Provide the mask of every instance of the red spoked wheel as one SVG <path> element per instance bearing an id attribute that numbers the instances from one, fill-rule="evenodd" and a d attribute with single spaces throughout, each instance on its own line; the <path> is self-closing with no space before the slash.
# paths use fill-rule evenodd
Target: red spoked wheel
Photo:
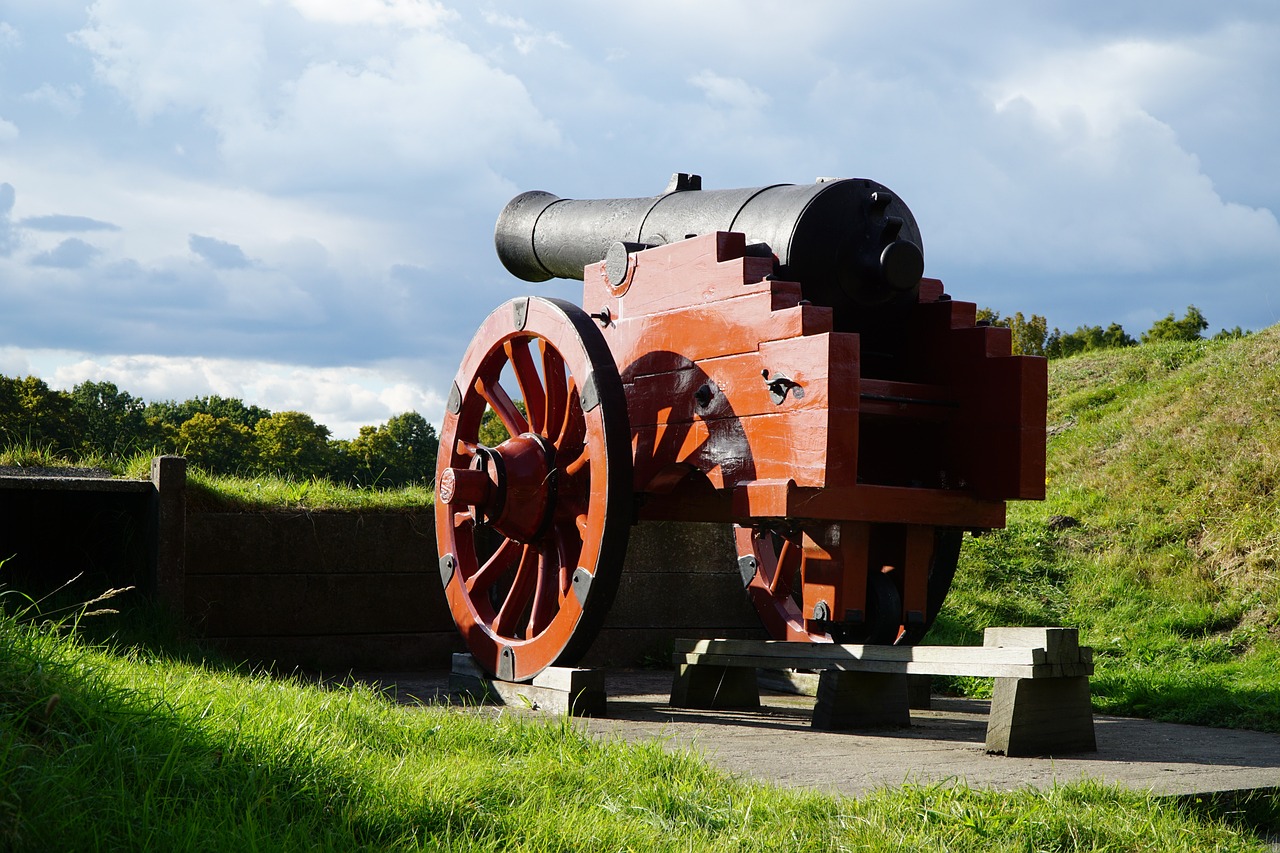
<path id="1" fill-rule="evenodd" d="M 958 561 L 962 530 L 936 528 L 927 581 L 927 606 L 923 623 L 907 624 L 902 609 L 901 580 L 890 573 L 870 571 L 867 576 L 865 621 L 855 625 L 833 621 L 819 623 L 804 618 L 802 610 L 802 585 L 806 567 L 800 529 L 792 525 L 762 520 L 753 526 L 735 526 L 735 539 L 740 567 L 749 598 L 772 639 L 791 641 L 892 644 L 914 644 L 920 641 L 932 625 L 950 589 Z M 893 557 L 880 554 L 881 560 L 872 560 L 872 565 L 879 565 L 885 558 L 897 562 Z"/>
<path id="2" fill-rule="evenodd" d="M 511 301 L 495 310 L 478 329 L 456 377 L 444 419 L 437 472 L 436 523 L 441 575 L 452 616 L 478 663 L 503 680 L 526 681 L 551 664 L 576 663 L 594 638 L 616 592 L 632 518 L 631 458 L 626 404 L 615 362 L 597 326 L 581 308 L 564 300 L 530 297 Z M 502 437 L 483 443 L 482 430 Z"/>

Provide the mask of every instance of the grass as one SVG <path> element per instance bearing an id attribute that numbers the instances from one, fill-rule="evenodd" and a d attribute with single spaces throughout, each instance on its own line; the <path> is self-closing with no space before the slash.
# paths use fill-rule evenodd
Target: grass
<path id="1" fill-rule="evenodd" d="M 0 617 L 0 849 L 64 849 L 691 850 L 1265 850 L 1250 823 L 1232 819 L 1234 807 L 1188 805 L 1087 783 L 997 794 L 951 784 L 880 790 L 858 800 L 777 789 L 724 775 L 686 751 L 669 751 L 659 742 L 626 744 L 590 738 L 570 722 L 544 722 L 450 706 L 399 707 L 372 687 L 351 685 L 335 689 L 243 670 L 199 653 L 181 639 L 154 637 L 155 613 L 143 607 L 103 630 L 117 639 L 93 643 L 72 623 L 40 621 L 11 614 Z M 1254 803 L 1266 827 L 1274 826 L 1275 803 Z"/>
<path id="2" fill-rule="evenodd" d="M 188 478 L 188 506 L 195 511 L 243 512 L 288 509 L 401 512 L 419 512 L 429 510 L 434 500 L 434 489 L 424 485 L 407 486 L 394 489 L 370 489 L 341 486 L 321 478 L 310 480 L 263 476 L 249 477 L 211 476 L 197 468 L 190 468 Z"/>
<path id="3" fill-rule="evenodd" d="M 1008 528 L 965 543 L 956 583 L 931 642 L 977 642 L 984 627 L 1003 624 L 1076 626 L 1095 651 L 1097 672 L 1092 682 L 1096 708 L 1162 720 L 1280 731 L 1280 696 L 1275 675 L 1280 659 L 1280 453 L 1280 326 L 1234 341 L 1150 345 L 1051 362 L 1047 501 L 1010 505 Z M 986 684 L 957 682 L 957 687 L 979 693 Z M 1068 527 L 1054 516 L 1074 519 Z"/>
<path id="4" fill-rule="evenodd" d="M 276 476 L 247 477 L 212 475 L 196 466 L 188 466 L 188 504 L 195 511 L 238 512 L 305 509 L 314 511 L 335 510 L 397 512 L 418 512 L 431 507 L 435 491 L 428 485 L 415 485 L 392 489 L 373 489 L 342 486 L 322 478 L 307 480 Z M 102 470 L 111 476 L 133 479 L 150 479 L 151 461 L 158 452 L 150 451 L 122 457 L 98 453 L 71 457 L 50 447 L 23 443 L 0 448 L 0 467 L 32 469 L 87 468 Z"/>

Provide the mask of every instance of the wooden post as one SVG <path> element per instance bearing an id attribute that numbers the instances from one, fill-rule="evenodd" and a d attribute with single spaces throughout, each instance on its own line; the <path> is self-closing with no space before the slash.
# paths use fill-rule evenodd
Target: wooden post
<path id="1" fill-rule="evenodd" d="M 1035 756 L 1097 750 L 1088 676 L 1077 676 L 1038 679 L 1024 678 L 995 678 L 987 731 L 986 752 L 1014 757 Z M 988 628 L 984 634 L 984 647 L 1031 647 L 1045 649 L 1045 663 L 1052 665 L 1078 665 L 1089 655 L 1083 655 L 1079 646 L 1077 629 L 1072 628 Z"/>
<path id="2" fill-rule="evenodd" d="M 160 456 L 152 459 L 151 480 L 155 490 L 153 501 L 151 572 L 152 591 L 158 601 L 178 616 L 184 613 L 185 575 L 185 511 L 186 459 L 179 456 Z"/>
<path id="3" fill-rule="evenodd" d="M 755 667 L 697 664 L 679 664 L 674 678 L 670 703 L 674 707 L 729 710 L 754 709 L 761 707 Z"/>
<path id="4" fill-rule="evenodd" d="M 909 675 L 895 673 L 825 670 L 820 675 L 817 699 L 812 716 L 812 727 L 821 730 L 872 728 L 904 728 L 910 726 L 908 691 Z"/>
<path id="5" fill-rule="evenodd" d="M 1054 755 L 1097 750 L 1090 699 L 1089 683 L 1086 675 L 1067 678 L 1029 679 L 1021 678 L 995 678 L 986 739 L 986 752 L 1012 757 Z"/>

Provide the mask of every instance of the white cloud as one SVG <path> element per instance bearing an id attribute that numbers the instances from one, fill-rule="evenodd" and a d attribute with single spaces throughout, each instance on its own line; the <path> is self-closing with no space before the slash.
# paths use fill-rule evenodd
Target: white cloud
<path id="1" fill-rule="evenodd" d="M 454 15 L 438 4 L 403 0 L 294 0 L 293 5 L 306 21 L 291 20 L 278 5 L 254 0 L 236 0 L 196 6 L 182 15 L 172 15 L 165 0 L 99 0 L 90 8 L 90 24 L 75 36 L 92 55 L 99 77 L 122 93 L 141 117 L 152 118 L 164 112 L 195 111 L 216 132 L 224 164 L 244 184 L 275 192 L 310 192 L 332 188 L 335 179 L 366 192 L 375 184 L 400 189 L 410 180 L 447 174 L 451 181 L 483 180 L 493 163 L 529 147 L 554 147 L 560 141 L 557 129 L 538 113 L 523 85 L 439 27 Z"/>
<path id="2" fill-rule="evenodd" d="M 457 16 L 438 3 L 427 0 L 290 0 L 291 4 L 306 17 L 313 20 L 342 25 L 373 24 L 383 26 L 391 25 L 415 29 L 426 29 L 435 28 Z"/>
<path id="3" fill-rule="evenodd" d="M 736 110 L 757 111 L 767 106 L 770 100 L 766 93 L 752 86 L 740 78 L 723 76 L 712 71 L 703 69 L 691 77 L 688 82 L 702 90 L 708 101 Z"/>
<path id="4" fill-rule="evenodd" d="M 72 351 L 39 350 L 28 351 L 6 346 L 0 349 L 0 374 L 23 375 L 34 365 L 52 387 L 68 390 L 83 381 L 109 381 L 131 394 L 151 402 L 214 395 L 237 398 L 273 411 L 301 411 L 330 428 L 333 438 L 354 438 L 362 425 L 376 425 L 406 411 L 416 411 L 438 426 L 445 399 L 419 385 L 407 373 L 407 366 L 390 364 L 369 368 L 315 368 L 293 364 L 230 359 L 145 356 L 94 356 Z"/>
<path id="5" fill-rule="evenodd" d="M 9 142 L 18 138 L 19 134 L 18 126 L 0 116 L 0 143 Z"/>
<path id="6" fill-rule="evenodd" d="M 61 88 L 45 83 L 38 88 L 22 95 L 23 100 L 46 105 L 63 116 L 73 117 L 80 114 L 83 96 L 83 89 L 78 85 L 74 84 Z"/>
<path id="7" fill-rule="evenodd" d="M 264 14 L 270 7 L 258 0 L 223 0 L 217 3 L 187 3 L 177 15 L 170 0 L 97 0 L 87 10 L 89 25 L 73 35 L 76 42 L 90 51 L 98 77 L 124 94 L 139 117 L 147 120 L 168 109 L 205 110 L 220 118 L 257 108 L 257 86 L 267 59 L 262 27 Z"/>
<path id="8" fill-rule="evenodd" d="M 20 32 L 10 24 L 0 20 L 0 48 L 16 48 L 22 45 L 22 37 Z"/>

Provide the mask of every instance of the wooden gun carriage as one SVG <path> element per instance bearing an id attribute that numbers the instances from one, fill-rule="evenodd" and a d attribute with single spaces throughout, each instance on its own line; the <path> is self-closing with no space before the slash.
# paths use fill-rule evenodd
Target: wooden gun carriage
<path id="1" fill-rule="evenodd" d="M 451 389 L 441 433 L 435 505 L 440 569 L 452 615 L 478 663 L 501 679 L 523 682 L 552 664 L 571 665 L 586 651 L 614 598 L 631 525 L 638 519 L 733 522 L 744 588 L 772 638 L 818 642 L 915 643 L 928 631 L 951 585 L 963 531 L 1003 527 L 1006 500 L 1044 498 L 1046 381 L 1044 359 L 1012 355 L 1009 329 L 976 323 L 975 304 L 951 300 L 938 280 L 923 278 L 922 242 L 912 212 L 883 185 L 860 179 L 703 192 L 698 176 L 678 175 L 657 198 L 578 201 L 533 191 L 513 198 L 498 220 L 494 242 L 506 268 L 522 279 L 583 278 L 583 305 L 537 296 L 515 298 L 492 312 L 474 336 Z M 480 434 L 496 415 L 502 439 L 483 443 Z"/>

